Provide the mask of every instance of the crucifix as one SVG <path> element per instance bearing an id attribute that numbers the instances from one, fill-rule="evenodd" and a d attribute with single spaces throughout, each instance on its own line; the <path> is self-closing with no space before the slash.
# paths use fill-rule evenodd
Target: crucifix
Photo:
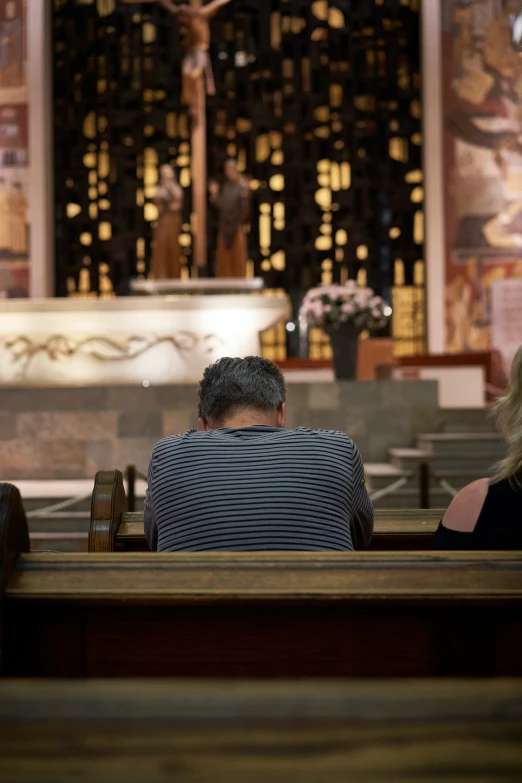
<path id="1" fill-rule="evenodd" d="M 185 49 L 182 66 L 183 91 L 189 106 L 189 112 L 192 121 L 191 136 L 191 172 L 193 203 L 194 262 L 195 270 L 206 267 L 207 263 L 207 168 L 206 164 L 207 146 L 206 119 L 206 94 L 215 95 L 215 86 L 209 53 L 210 39 L 210 26 L 209 21 L 221 7 L 226 5 L 232 0 L 213 0 L 205 5 L 199 0 L 190 0 L 190 4 L 177 5 L 171 0 L 122 0 L 127 3 L 148 2 L 156 2 L 174 16 L 180 28 Z"/>

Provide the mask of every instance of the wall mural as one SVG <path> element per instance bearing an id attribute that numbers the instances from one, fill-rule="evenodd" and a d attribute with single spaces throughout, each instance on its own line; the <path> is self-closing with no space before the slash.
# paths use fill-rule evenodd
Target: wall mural
<path id="1" fill-rule="evenodd" d="M 29 288 L 29 254 L 27 185 L 28 181 L 28 108 L 26 77 L 26 0 L 0 0 L 0 297 L 27 297 Z"/>
<path id="2" fill-rule="evenodd" d="M 442 54 L 443 58 L 444 186 L 446 238 L 446 345 L 449 353 L 489 350 L 491 335 L 491 288 L 496 280 L 522 276 L 522 58 L 512 46 L 512 26 L 515 14 L 520 11 L 520 0 L 476 0 L 472 3 L 459 0 L 443 0 Z"/>

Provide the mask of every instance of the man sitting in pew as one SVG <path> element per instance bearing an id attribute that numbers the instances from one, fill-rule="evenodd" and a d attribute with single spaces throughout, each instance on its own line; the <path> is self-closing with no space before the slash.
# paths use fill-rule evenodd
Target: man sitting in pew
<path id="1" fill-rule="evenodd" d="M 149 481 L 144 513 L 145 534 L 151 550 L 164 551 L 338 551 L 359 549 L 370 545 L 373 529 L 373 508 L 365 487 L 363 464 L 357 447 L 345 433 L 334 431 L 316 431 L 301 427 L 295 430 L 285 430 L 286 388 L 284 377 L 276 365 L 260 357 L 248 357 L 243 359 L 223 358 L 206 369 L 199 390 L 199 432 L 194 430 L 162 440 L 155 447 L 149 467 Z"/>

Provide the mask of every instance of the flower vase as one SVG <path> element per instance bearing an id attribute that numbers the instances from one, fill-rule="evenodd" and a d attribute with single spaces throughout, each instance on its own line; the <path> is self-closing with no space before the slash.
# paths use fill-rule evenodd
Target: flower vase
<path id="1" fill-rule="evenodd" d="M 341 380 L 355 380 L 357 375 L 358 344 L 361 330 L 354 326 L 347 324 L 343 324 L 336 327 L 332 327 L 325 329 L 330 339 L 333 356 L 333 366 L 336 379 Z"/>

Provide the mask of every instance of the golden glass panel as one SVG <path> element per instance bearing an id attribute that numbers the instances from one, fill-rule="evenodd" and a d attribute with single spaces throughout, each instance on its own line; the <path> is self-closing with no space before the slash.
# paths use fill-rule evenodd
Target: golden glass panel
<path id="1" fill-rule="evenodd" d="M 330 108 L 327 106 L 319 106 L 314 111 L 314 115 L 317 121 L 324 123 L 328 122 L 330 118 Z"/>
<path id="2" fill-rule="evenodd" d="M 261 134 L 256 139 L 256 160 L 259 162 L 264 162 L 269 158 L 270 154 L 270 149 L 269 138 L 267 134 Z"/>
<path id="3" fill-rule="evenodd" d="M 255 191 L 259 189 L 260 188 L 260 184 L 259 180 L 254 179 L 250 181 L 250 189 L 253 191 Z"/>
<path id="4" fill-rule="evenodd" d="M 136 205 L 141 208 L 144 204 L 145 199 L 144 198 L 144 194 L 143 189 L 139 188 L 136 192 Z"/>
<path id="5" fill-rule="evenodd" d="M 261 214 L 259 217 L 259 240 L 261 248 L 269 249 L 271 242 L 271 218 L 269 214 Z"/>
<path id="6" fill-rule="evenodd" d="M 409 157 L 408 145 L 407 140 L 401 137 L 392 137 L 389 141 L 389 154 L 392 159 L 405 163 L 408 161 Z"/>
<path id="7" fill-rule="evenodd" d="M 149 44 L 153 43 L 156 39 L 156 35 L 157 31 L 155 25 L 149 22 L 145 22 L 142 27 L 142 39 L 145 44 Z"/>
<path id="8" fill-rule="evenodd" d="M 97 9 L 100 16 L 107 16 L 113 13 L 115 9 L 116 5 L 116 0 L 97 0 Z"/>
<path id="9" fill-rule="evenodd" d="M 351 166 L 349 162 L 345 161 L 340 164 L 341 179 L 341 183 L 342 189 L 347 190 L 351 187 Z"/>
<path id="10" fill-rule="evenodd" d="M 154 199 L 154 198 L 156 194 L 156 186 L 146 186 L 144 189 L 144 195 L 146 199 Z"/>
<path id="11" fill-rule="evenodd" d="M 273 254 L 271 258 L 271 266 L 278 271 L 284 271 L 286 264 L 286 258 L 285 251 L 281 250 Z"/>
<path id="12" fill-rule="evenodd" d="M 332 247 L 332 240 L 331 236 L 320 235 L 316 238 L 315 243 L 315 248 L 320 251 L 329 251 Z"/>
<path id="13" fill-rule="evenodd" d="M 276 202 L 273 208 L 273 212 L 275 220 L 280 221 L 285 221 L 285 204 L 282 202 Z"/>
<path id="14" fill-rule="evenodd" d="M 330 26 L 335 29 L 342 29 L 345 25 L 345 21 L 344 14 L 339 9 L 331 6 L 328 10 L 328 22 Z"/>
<path id="15" fill-rule="evenodd" d="M 323 187 L 316 191 L 315 196 L 315 200 L 318 205 L 325 211 L 329 211 L 332 206 L 332 193 L 331 188 Z"/>
<path id="16" fill-rule="evenodd" d="M 84 165 L 88 168 L 93 168 L 96 166 L 97 158 L 95 153 L 88 153 L 84 155 L 83 160 Z"/>
<path id="17" fill-rule="evenodd" d="M 144 207 L 144 217 L 146 221 L 151 222 L 155 221 L 158 217 L 158 209 L 156 205 L 151 202 L 147 202 Z"/>
<path id="18" fill-rule="evenodd" d="M 186 167 L 181 170 L 179 176 L 179 183 L 181 187 L 186 188 L 190 187 L 191 181 L 191 175 L 190 168 Z"/>
<path id="19" fill-rule="evenodd" d="M 99 209 L 104 210 L 109 210 L 111 206 L 110 201 L 107 199 L 101 199 L 98 203 L 98 205 Z"/>
<path id="20" fill-rule="evenodd" d="M 108 187 L 107 183 L 101 181 L 98 185 L 98 193 L 101 195 L 105 195 L 108 191 Z"/>
<path id="21" fill-rule="evenodd" d="M 251 131 L 252 127 L 252 123 L 250 119 L 246 118 L 238 118 L 236 124 L 236 128 L 239 133 L 247 133 Z"/>
<path id="22" fill-rule="evenodd" d="M 332 162 L 330 169 L 330 182 L 332 190 L 338 192 L 341 188 L 341 168 L 337 162 Z"/>
<path id="23" fill-rule="evenodd" d="M 182 248 L 190 247 L 192 243 L 192 238 L 190 234 L 188 233 L 182 233 L 179 237 L 179 243 Z"/>
<path id="24" fill-rule="evenodd" d="M 332 227 L 331 223 L 323 223 L 320 227 L 320 232 L 324 235 L 332 236 Z"/>
<path id="25" fill-rule="evenodd" d="M 328 38 L 328 32 L 326 28 L 320 27 L 316 27 L 313 31 L 311 35 L 311 41 L 317 42 L 322 41 L 326 41 Z"/>
<path id="26" fill-rule="evenodd" d="M 423 244 L 424 240 L 424 214 L 422 210 L 418 210 L 415 214 L 414 219 L 414 233 L 413 231 L 414 242 L 417 244 Z"/>
<path id="27" fill-rule="evenodd" d="M 93 203 L 89 204 L 89 216 L 92 220 L 96 220 L 98 216 L 98 207 L 96 203 Z"/>
<path id="28" fill-rule="evenodd" d="M 98 180 L 96 171 L 90 171 L 88 174 L 88 181 L 90 185 L 96 185 Z"/>
<path id="29" fill-rule="evenodd" d="M 362 288 L 366 287 L 367 285 L 367 270 L 363 268 L 361 268 L 358 272 L 356 280 L 358 286 Z"/>
<path id="30" fill-rule="evenodd" d="M 412 203 L 422 203 L 422 202 L 424 198 L 424 192 L 423 188 L 419 186 L 413 189 L 410 196 Z"/>
<path id="31" fill-rule="evenodd" d="M 328 138 L 330 135 L 330 130 L 329 126 L 325 125 L 326 126 L 321 126 L 315 129 L 315 135 L 319 138 Z"/>
<path id="32" fill-rule="evenodd" d="M 141 237 L 137 239 L 136 246 L 136 254 L 138 258 L 143 258 L 145 255 L 145 239 Z"/>
<path id="33" fill-rule="evenodd" d="M 179 155 L 176 161 L 176 165 L 181 168 L 185 167 L 190 165 L 190 159 L 189 155 L 184 154 L 180 154 L 182 155 Z"/>
<path id="34" fill-rule="evenodd" d="M 86 294 L 90 292 L 91 288 L 90 279 L 90 273 L 88 269 L 81 269 L 79 273 L 79 279 L 78 292 L 82 294 Z"/>
<path id="35" fill-rule="evenodd" d="M 137 262 L 137 269 L 138 273 L 144 273 L 145 271 L 145 262 L 142 260 L 141 260 Z"/>
<path id="36" fill-rule="evenodd" d="M 333 266 L 331 259 L 326 259 L 322 262 L 321 267 L 323 271 L 331 271 Z"/>
<path id="37" fill-rule="evenodd" d="M 85 246 L 90 246 L 92 243 L 92 236 L 89 232 L 85 232 L 80 235 L 80 243 Z"/>
<path id="38" fill-rule="evenodd" d="M 415 184 L 423 182 L 423 172 L 419 169 L 415 169 L 417 170 L 412 170 L 408 172 L 405 176 L 405 182 L 409 184 Z"/>
<path id="39" fill-rule="evenodd" d="M 368 249 L 366 245 L 359 245 L 356 250 L 356 256 L 358 260 L 363 261 L 367 259 L 368 257 Z"/>
<path id="40" fill-rule="evenodd" d="M 323 188 L 327 188 L 330 187 L 331 181 L 330 174 L 328 173 L 322 173 L 318 175 L 317 180 L 318 184 Z"/>
<path id="41" fill-rule="evenodd" d="M 392 288 L 392 303 L 394 315 L 392 322 L 392 333 L 394 340 L 394 353 L 398 356 L 418 355 L 424 353 L 425 348 L 423 336 L 425 332 L 425 293 L 423 287 L 409 286 Z"/>
<path id="42" fill-rule="evenodd" d="M 276 11 L 271 14 L 270 23 L 270 35 L 271 45 L 273 49 L 278 50 L 280 49 L 281 41 L 281 16 L 279 11 Z"/>
<path id="43" fill-rule="evenodd" d="M 332 217 L 331 213 L 328 213 L 328 212 L 323 215 L 323 222 L 325 223 L 329 223 L 332 221 Z"/>
<path id="44" fill-rule="evenodd" d="M 321 21 L 328 21 L 328 0 L 313 0 L 311 10 L 315 17 Z"/>
<path id="45" fill-rule="evenodd" d="M 405 268 L 404 263 L 402 259 L 396 259 L 394 263 L 394 286 L 403 286 L 405 283 Z"/>
<path id="46" fill-rule="evenodd" d="M 90 187 L 88 190 L 88 196 L 91 201 L 96 200 L 98 197 L 98 189 L 95 187 Z"/>
<path id="47" fill-rule="evenodd" d="M 331 285 L 333 281 L 333 273 L 330 271 L 323 271 L 321 274 L 321 281 L 323 285 Z"/>
<path id="48" fill-rule="evenodd" d="M 101 151 L 98 156 L 98 176 L 101 178 L 105 178 L 109 175 L 110 171 L 110 160 L 109 156 L 107 152 Z"/>
<path id="49" fill-rule="evenodd" d="M 389 231 L 389 235 L 391 239 L 397 239 L 401 234 L 401 229 L 398 227 L 391 227 Z"/>
<path id="50" fill-rule="evenodd" d="M 75 293 L 76 293 L 76 282 L 74 278 L 72 277 L 68 277 L 67 280 L 67 291 L 69 296 Z"/>
<path id="51" fill-rule="evenodd" d="M 411 139 L 412 143 L 418 146 L 422 145 L 422 134 L 419 132 L 415 132 L 411 137 Z"/>
<path id="52" fill-rule="evenodd" d="M 237 154 L 237 147 L 235 143 L 229 143 L 227 146 L 227 156 L 230 158 L 235 158 Z"/>
<path id="53" fill-rule="evenodd" d="M 261 270 L 267 272 L 271 270 L 271 261 L 266 259 L 261 262 Z"/>
<path id="54" fill-rule="evenodd" d="M 168 112 L 166 119 L 166 133 L 169 138 L 175 138 L 177 134 L 177 129 L 176 114 L 172 112 Z"/>
<path id="55" fill-rule="evenodd" d="M 423 286 L 425 282 L 425 267 L 424 262 L 421 258 L 414 263 L 413 273 L 414 281 L 414 285 L 419 286 Z"/>
<path id="56" fill-rule="evenodd" d="M 71 219 L 75 217 L 81 213 L 81 206 L 78 204 L 72 203 L 68 203 L 66 207 L 66 212 L 67 218 Z"/>
<path id="57" fill-rule="evenodd" d="M 107 240 L 111 239 L 112 235 L 112 226 L 110 222 L 100 222 L 98 229 L 98 235 L 101 240 Z"/>
<path id="58" fill-rule="evenodd" d="M 97 133 L 96 128 L 96 111 L 92 111 L 87 114 L 84 120 L 83 125 L 83 132 L 85 137 L 90 139 L 96 138 Z"/>
<path id="59" fill-rule="evenodd" d="M 344 229 L 340 229 L 336 232 L 335 239 L 336 245 L 341 246 L 343 246 L 347 244 L 348 240 L 348 235 L 346 230 Z"/>
<path id="60" fill-rule="evenodd" d="M 250 259 L 248 259 L 246 263 L 246 279 L 250 279 L 254 278 L 255 272 L 255 268 L 254 261 Z"/>
<path id="61" fill-rule="evenodd" d="M 336 262 L 342 262 L 344 259 L 344 250 L 341 248 L 336 248 L 335 253 L 335 258 Z"/>
<path id="62" fill-rule="evenodd" d="M 283 174 L 276 174 L 271 177 L 269 182 L 269 186 L 272 191 L 278 192 L 283 191 L 285 186 L 285 182 Z"/>
<path id="63" fill-rule="evenodd" d="M 340 150 L 344 148 L 344 142 L 341 140 L 336 140 L 333 145 L 336 150 Z"/>

